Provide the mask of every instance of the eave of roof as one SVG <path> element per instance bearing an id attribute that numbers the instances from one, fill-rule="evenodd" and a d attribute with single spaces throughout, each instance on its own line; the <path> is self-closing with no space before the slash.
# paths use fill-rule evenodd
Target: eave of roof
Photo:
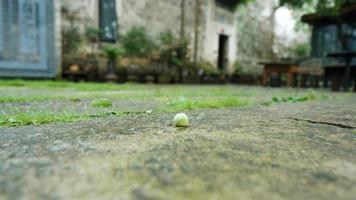
<path id="1" fill-rule="evenodd" d="M 307 23 L 311 25 L 326 25 L 335 24 L 339 22 L 349 22 L 351 21 L 356 22 L 356 4 L 352 4 L 352 5 L 345 6 L 342 10 L 340 15 L 333 15 L 335 16 L 330 15 L 312 14 L 310 14 L 302 16 L 301 21 L 305 23 Z"/>

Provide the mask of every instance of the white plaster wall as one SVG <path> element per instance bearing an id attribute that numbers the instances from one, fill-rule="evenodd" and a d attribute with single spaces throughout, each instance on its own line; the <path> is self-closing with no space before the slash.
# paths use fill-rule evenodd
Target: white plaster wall
<path id="1" fill-rule="evenodd" d="M 62 61 L 61 56 L 62 58 L 61 51 L 62 53 L 61 48 L 62 47 L 61 42 L 62 37 L 61 32 L 61 27 L 62 29 L 61 22 L 61 13 L 60 11 L 61 5 L 59 1 L 54 1 L 54 11 L 55 11 L 54 15 L 55 31 L 54 30 L 55 36 L 55 56 L 56 60 L 55 62 L 57 66 L 56 67 L 56 76 L 60 76 L 61 75 L 62 65 Z"/>
<path id="2" fill-rule="evenodd" d="M 229 66 L 228 71 L 231 71 L 232 66 L 236 59 L 237 51 L 236 45 L 237 43 L 237 33 L 236 24 L 237 22 L 235 13 L 230 13 L 233 17 L 233 24 L 228 23 L 220 22 L 216 20 L 215 14 L 217 7 L 214 0 L 209 0 L 208 8 L 206 14 L 206 18 L 207 18 L 205 26 L 205 39 L 203 44 L 204 46 L 203 50 L 202 59 L 209 62 L 214 65 L 217 65 L 218 54 L 219 44 L 219 35 L 222 34 L 229 36 L 228 47 L 229 49 L 228 54 Z M 228 15 L 229 11 L 226 11 Z"/>
<path id="3" fill-rule="evenodd" d="M 98 27 L 98 12 L 99 8 L 98 5 L 98 0 L 59 0 L 61 8 L 62 9 L 64 8 L 68 10 L 71 14 L 71 15 L 75 15 L 77 23 L 75 25 L 82 29 L 82 30 L 86 27 Z M 69 21 L 64 17 L 66 16 L 62 16 L 62 26 L 65 27 L 69 26 Z"/>

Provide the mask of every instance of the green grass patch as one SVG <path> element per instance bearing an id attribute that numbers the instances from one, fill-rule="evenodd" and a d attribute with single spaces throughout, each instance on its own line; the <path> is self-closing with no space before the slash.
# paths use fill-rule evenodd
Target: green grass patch
<path id="1" fill-rule="evenodd" d="M 1 80 L 0 78 L 0 87 L 16 87 L 39 88 L 49 88 L 47 89 L 60 88 L 58 89 L 68 88 L 73 89 L 79 91 L 100 91 L 105 90 L 109 91 L 124 90 L 128 90 L 133 88 L 137 89 L 142 88 L 140 89 L 144 89 L 145 86 L 136 84 L 125 84 L 103 83 L 77 83 L 65 81 L 61 81 L 41 80 L 38 81 L 34 80 L 27 80 L 17 79 Z"/>
<path id="2" fill-rule="evenodd" d="M 16 102 L 20 103 L 31 102 L 41 102 L 56 99 L 63 99 L 63 97 L 61 96 L 55 95 L 57 96 L 45 95 L 29 95 L 27 96 L 0 96 L 0 103 L 9 103 Z"/>
<path id="3" fill-rule="evenodd" d="M 93 107 L 101 107 L 105 108 L 112 107 L 113 105 L 112 101 L 108 100 L 110 99 L 106 99 L 102 98 L 104 99 L 98 99 L 94 100 L 89 104 Z"/>
<path id="4" fill-rule="evenodd" d="M 138 115 L 147 114 L 147 111 L 137 112 L 102 112 L 95 114 L 84 113 L 82 114 L 77 114 L 70 112 L 63 112 L 57 113 L 45 111 L 37 112 L 25 112 L 17 111 L 16 113 L 0 116 L 0 126 L 13 127 L 21 126 L 36 125 L 40 125 L 52 123 L 56 123 L 77 122 L 84 121 L 97 118 L 102 118 L 112 116 L 116 116 L 118 117 L 132 115 Z"/>
<path id="5" fill-rule="evenodd" d="M 295 96 L 297 95 L 291 96 L 282 97 L 274 96 L 270 101 L 266 101 L 261 104 L 265 106 L 270 106 L 274 104 L 287 103 L 300 103 L 310 101 L 321 100 L 325 100 L 329 98 L 327 95 L 323 94 L 318 94 L 315 92 L 311 92 L 307 94 L 302 96 Z"/>
<path id="6" fill-rule="evenodd" d="M 0 116 L 0 126 L 17 126 L 36 125 L 52 123 L 59 122 L 75 122 L 85 120 L 90 118 L 89 116 L 85 115 L 79 115 L 67 112 L 60 113 L 46 112 L 18 112 L 16 113 L 11 115 L 5 116 Z"/>
<path id="7" fill-rule="evenodd" d="M 111 116 L 116 116 L 139 115 L 150 114 L 146 111 L 138 112 L 115 112 L 115 111 L 104 113 L 106 112 L 102 112 L 97 114 L 91 114 L 85 113 L 79 114 L 71 112 L 62 112 L 56 113 L 47 111 L 35 112 L 31 111 L 25 112 L 18 110 L 16 112 L 11 114 L 0 116 L 0 126 L 18 126 L 37 125 L 61 122 L 76 122 L 88 120 L 95 118 L 101 118 Z M 181 98 L 176 101 L 169 103 L 162 107 L 156 110 L 156 112 L 161 113 L 165 112 L 170 113 L 190 110 L 205 109 L 216 109 L 229 107 L 233 107 L 246 106 L 251 104 L 251 101 L 243 99 L 235 98 L 208 99 L 200 100 L 186 100 L 185 98 Z M 91 102 L 91 106 L 96 107 L 111 107 L 113 103 L 109 100 L 105 99 L 98 99 Z"/>
<path id="8" fill-rule="evenodd" d="M 89 107 L 98 108 L 97 112 L 101 112 L 101 108 L 107 108 L 112 107 L 114 115 L 121 115 L 144 114 L 145 112 L 138 112 L 116 113 L 113 106 L 113 102 L 126 101 L 151 102 L 155 105 L 161 105 L 154 110 L 158 113 L 164 113 L 177 112 L 202 109 L 214 109 L 262 104 L 266 106 L 282 103 L 297 103 L 325 99 L 329 97 L 319 92 L 312 91 L 302 92 L 298 95 L 290 95 L 294 90 L 273 90 L 276 96 L 265 102 L 261 102 L 258 97 L 268 96 L 270 91 L 263 88 L 242 86 L 239 87 L 226 85 L 224 86 L 200 85 L 196 86 L 176 85 L 149 85 L 127 84 L 93 83 L 75 83 L 63 81 L 28 81 L 17 79 L 19 80 L 0 80 L 0 103 L 24 103 L 37 102 L 30 109 L 35 110 L 38 102 L 55 101 L 50 103 L 54 106 L 57 102 L 64 101 L 70 105 L 84 106 L 89 101 Z M 69 122 L 85 120 L 93 117 L 87 113 L 73 113 L 72 111 L 65 113 L 51 113 L 51 107 L 42 112 L 27 111 L 22 113 L 11 112 L 0 117 L 0 126 L 15 126 L 35 124 L 43 124 L 57 122 Z M 95 117 L 103 117 L 108 116 L 108 113 L 98 113 Z M 20 104 L 19 107 L 24 107 Z"/>
<path id="9" fill-rule="evenodd" d="M 181 97 L 176 101 L 169 103 L 165 106 L 163 108 L 159 109 L 159 111 L 164 112 L 176 112 L 189 110 L 206 109 L 216 109 L 230 107 L 235 107 L 246 106 L 251 104 L 251 101 L 246 99 L 236 98 L 225 98 L 211 99 L 191 100 Z"/>

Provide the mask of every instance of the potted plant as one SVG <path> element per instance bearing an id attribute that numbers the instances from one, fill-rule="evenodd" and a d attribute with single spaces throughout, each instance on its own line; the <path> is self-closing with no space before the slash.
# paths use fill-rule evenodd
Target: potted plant
<path id="1" fill-rule="evenodd" d="M 122 48 L 116 47 L 107 47 L 103 49 L 104 54 L 107 59 L 107 70 L 106 81 L 113 82 L 119 81 L 118 80 L 118 76 L 116 75 L 117 63 L 119 58 L 124 54 L 124 50 Z"/>

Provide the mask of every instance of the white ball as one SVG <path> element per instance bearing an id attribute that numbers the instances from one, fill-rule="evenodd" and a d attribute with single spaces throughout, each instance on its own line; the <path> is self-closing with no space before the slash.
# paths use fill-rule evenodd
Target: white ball
<path id="1" fill-rule="evenodd" d="M 188 127 L 189 125 L 189 120 L 187 115 L 183 113 L 178 113 L 180 114 L 175 115 L 174 119 L 174 123 L 175 127 Z"/>

